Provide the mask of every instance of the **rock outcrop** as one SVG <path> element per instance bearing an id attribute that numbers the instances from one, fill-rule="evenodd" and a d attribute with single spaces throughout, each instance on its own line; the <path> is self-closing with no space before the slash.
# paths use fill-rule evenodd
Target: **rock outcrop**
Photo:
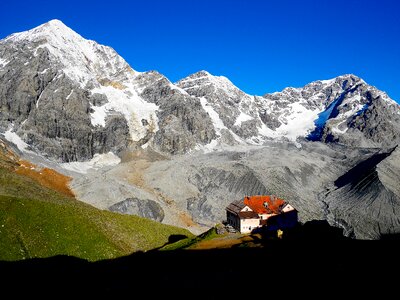
<path id="1" fill-rule="evenodd" d="M 164 218 L 164 214 L 163 210 L 159 204 L 155 201 L 146 199 L 146 200 L 134 198 L 129 198 L 117 203 L 116 203 L 109 207 L 109 211 L 117 212 L 125 214 L 137 215 L 142 217 L 147 218 L 161 222 Z"/>

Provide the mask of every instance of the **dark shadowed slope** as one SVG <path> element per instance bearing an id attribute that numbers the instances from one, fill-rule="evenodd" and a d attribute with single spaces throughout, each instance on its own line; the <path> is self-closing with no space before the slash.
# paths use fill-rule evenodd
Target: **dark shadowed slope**
<path id="1" fill-rule="evenodd" d="M 398 243 L 377 241 L 351 241 L 319 242 L 279 241 L 271 242 L 267 248 L 245 248 L 209 250 L 155 251 L 139 253 L 117 259 L 91 263 L 73 258 L 60 256 L 47 259 L 40 259 L 10 263 L 0 262 L 2 275 L 7 274 L 3 281 L 3 292 L 13 291 L 14 295 L 52 295 L 61 291 L 66 295 L 73 295 L 77 293 L 94 296 L 100 295 L 115 296 L 122 293 L 136 298 L 140 294 L 150 298 L 157 296 L 174 295 L 174 298 L 191 299 L 207 295 L 208 299 L 221 295 L 238 297 L 254 288 L 266 289 L 271 294 L 305 293 L 309 296 L 327 292 L 331 295 L 347 294 L 357 292 L 358 295 L 371 292 L 368 287 L 378 288 L 381 296 L 391 292 L 397 277 L 390 274 L 389 270 L 397 270 L 400 265 L 395 258 L 400 249 Z M 287 290 L 283 290 L 282 284 L 291 285 Z M 25 289 L 13 289 L 19 285 L 23 285 Z M 371 257 L 377 258 L 371 263 Z"/>
<path id="2" fill-rule="evenodd" d="M 376 239 L 382 235 L 399 233 L 400 219 L 400 199 L 398 191 L 398 175 L 400 171 L 400 152 L 397 146 L 391 149 L 378 151 L 368 158 L 360 162 L 347 172 L 341 176 L 334 182 L 335 188 L 328 192 L 326 199 L 324 200 L 327 205 L 328 219 L 334 224 L 353 232 L 354 236 L 357 237 Z M 361 222 L 364 226 L 358 226 Z"/>

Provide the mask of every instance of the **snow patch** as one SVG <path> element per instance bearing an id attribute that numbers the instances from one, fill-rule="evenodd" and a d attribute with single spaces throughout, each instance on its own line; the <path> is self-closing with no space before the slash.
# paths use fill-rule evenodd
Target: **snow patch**
<path id="1" fill-rule="evenodd" d="M 220 118 L 218 114 L 208 102 L 207 98 L 201 97 L 200 100 L 203 108 L 209 115 L 212 121 L 217 132 L 217 134 L 220 134 L 221 129 L 227 129 L 223 122 Z"/>
<path id="2" fill-rule="evenodd" d="M 105 94 L 109 102 L 99 107 L 91 106 L 94 111 L 91 115 L 91 121 L 93 126 L 99 125 L 105 127 L 105 119 L 109 111 L 115 111 L 123 114 L 128 122 L 131 137 L 133 141 L 138 141 L 147 134 L 147 128 L 141 124 L 141 120 L 146 119 L 154 127 L 154 131 L 158 130 L 156 112 L 159 107 L 155 104 L 144 101 L 136 92 L 133 88 L 128 88 L 124 90 L 117 89 L 111 86 L 101 86 L 92 90 L 92 93 L 96 93 Z"/>
<path id="3" fill-rule="evenodd" d="M 189 95 L 185 90 L 171 83 L 169 85 L 172 90 L 176 90 L 183 94 L 188 95 Z"/>
<path id="4" fill-rule="evenodd" d="M 216 151 L 217 148 L 219 143 L 218 139 L 213 139 L 209 144 L 203 145 L 197 145 L 195 148 L 195 150 L 201 150 L 205 153 L 209 153 L 215 151 Z"/>
<path id="5" fill-rule="evenodd" d="M 286 122 L 276 129 L 276 133 L 280 136 L 284 136 L 292 141 L 296 141 L 297 137 L 306 136 L 309 132 L 315 128 L 314 120 L 318 118 L 318 114 L 322 111 L 318 109 L 312 110 L 306 109 L 300 102 L 296 102 L 289 105 L 291 113 L 286 120 Z"/>
<path id="6" fill-rule="evenodd" d="M 254 118 L 248 115 L 243 112 L 242 111 L 236 120 L 234 124 L 236 126 L 240 126 L 242 122 L 246 122 L 245 121 L 253 119 Z"/>
<path id="7" fill-rule="evenodd" d="M 24 152 L 31 153 L 33 152 L 31 151 L 26 149 L 30 146 L 22 140 L 14 131 L 13 133 L 13 126 L 8 130 L 4 133 L 4 135 L 5 139 L 12 143 L 16 145 L 19 150 Z"/>
<path id="8" fill-rule="evenodd" d="M 336 80 L 336 78 L 331 78 L 333 79 L 324 80 L 320 80 L 321 83 L 325 85 L 329 85 L 333 84 Z"/>
<path id="9" fill-rule="evenodd" d="M 340 123 L 335 126 L 334 125 L 331 129 L 333 133 L 342 134 L 344 134 L 348 129 L 347 125 L 345 128 L 346 129 L 341 130 L 340 128 L 339 130 L 340 125 L 346 122 L 346 120 Z"/>
<path id="10" fill-rule="evenodd" d="M 104 127 L 105 125 L 105 120 L 108 111 L 106 105 L 104 105 L 99 107 L 97 106 L 93 106 L 91 107 L 93 111 L 91 114 L 91 122 L 93 126 L 97 126 L 98 125 Z"/>
<path id="11" fill-rule="evenodd" d="M 368 106 L 368 104 L 358 103 L 348 111 L 342 114 L 341 117 L 344 118 L 348 118 L 348 117 L 356 115 L 361 113 L 363 109 L 367 108 Z"/>
<path id="12" fill-rule="evenodd" d="M 85 174 L 90 170 L 95 169 L 93 170 L 97 170 L 101 168 L 110 166 L 114 166 L 120 163 L 121 159 L 112 152 L 107 152 L 109 153 L 101 154 L 95 154 L 93 158 L 91 160 L 83 162 L 76 162 L 62 163 L 61 166 L 62 167 L 68 170 L 80 173 Z"/>
<path id="13" fill-rule="evenodd" d="M 199 150 L 201 149 L 206 152 L 209 152 L 215 150 L 219 143 L 219 140 L 222 134 L 221 135 L 221 130 L 225 129 L 226 130 L 231 134 L 238 143 L 243 144 L 244 142 L 241 138 L 226 127 L 223 122 L 220 118 L 219 115 L 208 102 L 207 98 L 201 97 L 200 100 L 202 106 L 205 111 L 207 112 L 211 119 L 214 126 L 216 133 L 219 137 L 219 138 L 212 140 L 209 144 L 205 145 L 198 145 L 195 150 Z"/>
<path id="14" fill-rule="evenodd" d="M 74 90 L 73 88 L 66 98 L 66 100 L 68 100 L 72 94 Z"/>
<path id="15" fill-rule="evenodd" d="M 203 87 L 208 85 L 212 85 L 212 83 L 211 82 L 207 82 L 205 83 L 204 83 L 196 85 L 192 85 L 184 88 L 186 90 L 201 88 L 203 88 Z"/>
<path id="16" fill-rule="evenodd" d="M 44 91 L 44 89 L 40 94 L 36 103 L 36 108 L 40 107 L 39 106 L 39 102 Z"/>
<path id="17" fill-rule="evenodd" d="M 236 141 L 242 144 L 243 140 L 224 125 L 223 121 L 220 119 L 219 115 L 208 102 L 207 98 L 201 97 L 200 100 L 203 108 L 209 115 L 212 121 L 217 134 L 217 135 L 221 136 L 221 130 L 224 129 L 228 131 L 233 136 Z"/>
<path id="18" fill-rule="evenodd" d="M 277 132 L 273 130 L 268 127 L 263 123 L 261 127 L 258 130 L 258 131 L 261 136 L 261 137 L 259 135 L 259 138 L 264 137 L 274 138 L 279 136 L 278 135 Z M 251 141 L 254 143 L 257 143 L 253 141 Z"/>

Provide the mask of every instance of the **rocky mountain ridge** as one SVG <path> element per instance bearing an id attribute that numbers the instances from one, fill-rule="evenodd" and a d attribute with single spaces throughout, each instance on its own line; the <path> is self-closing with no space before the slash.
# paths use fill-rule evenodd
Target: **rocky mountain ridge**
<path id="1" fill-rule="evenodd" d="M 165 153 L 174 154 L 186 153 L 197 149 L 212 150 L 222 145 L 235 145 L 246 144 L 261 145 L 269 140 L 283 140 L 296 142 L 307 139 L 366 147 L 393 146 L 399 142 L 400 106 L 382 92 L 353 75 L 343 75 L 331 80 L 316 81 L 301 88 L 287 88 L 280 92 L 258 96 L 248 95 L 235 86 L 225 77 L 212 75 L 205 71 L 193 74 L 173 84 L 164 76 L 155 71 L 137 72 L 111 48 L 85 39 L 58 20 L 53 20 L 28 31 L 14 34 L 0 41 L 0 108 L 0 131 L 17 135 L 36 152 L 61 162 L 83 161 L 90 160 L 96 154 L 113 153 L 119 157 L 126 150 L 149 146 Z"/>

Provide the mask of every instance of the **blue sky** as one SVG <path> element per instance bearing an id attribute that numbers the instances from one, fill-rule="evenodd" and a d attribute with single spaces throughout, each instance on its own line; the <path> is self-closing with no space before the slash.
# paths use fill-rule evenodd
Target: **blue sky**
<path id="1" fill-rule="evenodd" d="M 352 73 L 362 78 L 368 83 L 386 92 L 396 101 L 400 102 L 400 1 L 394 0 L 313 0 L 296 1 L 280 0 L 193 0 L 87 1 L 16 1 L 4 0 L 0 5 L 0 39 L 14 32 L 27 30 L 53 19 L 59 19 L 83 36 L 114 48 L 137 71 L 158 70 L 173 82 L 200 70 L 206 70 L 215 75 L 224 75 L 246 93 L 259 95 L 276 91 L 288 86 L 299 87 L 317 79 L 329 79 L 342 74 Z"/>

